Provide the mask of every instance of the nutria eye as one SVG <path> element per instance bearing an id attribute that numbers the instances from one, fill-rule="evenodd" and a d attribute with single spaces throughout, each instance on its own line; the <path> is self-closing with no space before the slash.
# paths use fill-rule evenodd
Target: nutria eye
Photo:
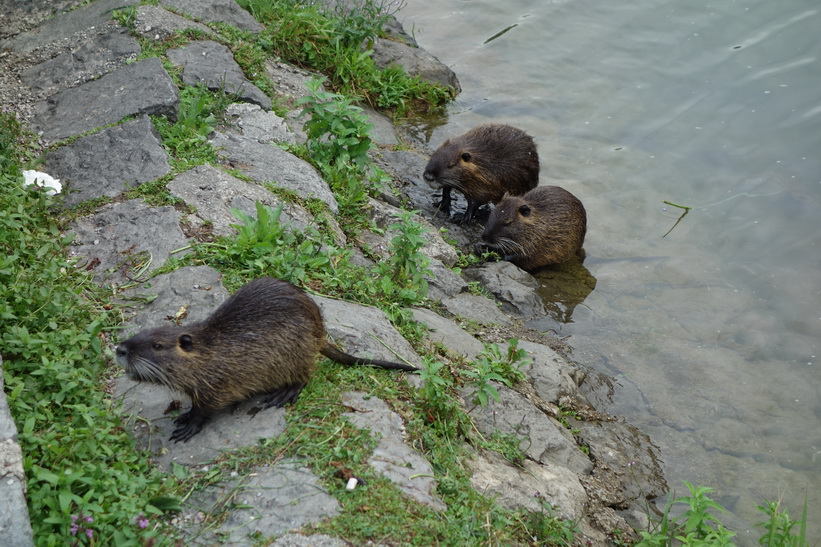
<path id="1" fill-rule="evenodd" d="M 519 214 L 525 217 L 529 216 L 531 212 L 530 208 L 526 205 L 522 205 L 519 209 Z"/>
<path id="2" fill-rule="evenodd" d="M 471 161 L 471 154 L 467 152 L 463 152 L 465 153 L 462 153 L 461 157 L 463 161 L 467 162 Z"/>

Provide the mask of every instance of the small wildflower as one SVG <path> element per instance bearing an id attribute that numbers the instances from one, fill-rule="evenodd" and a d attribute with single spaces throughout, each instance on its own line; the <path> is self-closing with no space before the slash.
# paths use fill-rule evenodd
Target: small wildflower
<path id="1" fill-rule="evenodd" d="M 72 524 L 70 530 L 71 535 L 74 536 L 76 535 L 79 529 L 79 526 L 76 524 Z"/>
<path id="2" fill-rule="evenodd" d="M 93 517 L 89 516 L 86 516 L 85 518 L 86 522 L 91 523 L 93 522 Z"/>
<path id="3" fill-rule="evenodd" d="M 86 529 L 86 534 L 89 539 L 92 539 L 93 535 L 93 530 L 89 529 Z"/>
<path id="4" fill-rule="evenodd" d="M 135 521 L 140 529 L 144 529 L 148 527 L 149 523 L 149 519 L 145 517 L 141 512 L 138 517 L 135 517 Z"/>

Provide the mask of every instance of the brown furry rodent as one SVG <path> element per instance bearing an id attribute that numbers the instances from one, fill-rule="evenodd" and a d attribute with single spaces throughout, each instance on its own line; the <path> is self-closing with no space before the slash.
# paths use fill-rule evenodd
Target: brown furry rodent
<path id="1" fill-rule="evenodd" d="M 189 395 L 192 401 L 191 410 L 178 416 L 171 441 L 187 441 L 201 430 L 204 423 L 215 412 L 232 406 L 255 395 L 266 394 L 261 407 L 281 406 L 295 400 L 312 375 L 316 358 L 321 354 L 346 365 L 367 364 L 389 369 L 417 370 L 414 366 L 387 361 L 358 358 L 343 352 L 328 341 L 319 307 L 302 290 L 287 282 L 271 278 L 260 278 L 248 283 L 229 298 L 204 321 L 183 327 L 163 326 L 144 330 L 118 345 L 116 350 L 117 360 L 125 369 L 130 379 L 160 384 Z"/>
<path id="2" fill-rule="evenodd" d="M 586 232 L 586 212 L 581 202 L 571 193 L 557 186 L 540 186 L 521 196 L 507 196 L 492 210 L 482 235 L 482 241 L 476 245 L 477 254 L 485 250 L 497 251 L 505 261 L 509 261 L 526 270 L 533 270 L 541 267 L 564 262 L 580 253 Z"/>
<path id="3" fill-rule="evenodd" d="M 464 215 L 453 215 L 454 222 L 466 222 L 472 219 L 478 207 L 484 204 L 499 202 L 505 194 L 520 195 L 537 186 L 539 178 L 539 161 L 536 146 L 532 138 L 523 131 L 512 126 L 499 124 L 487 124 L 478 126 L 459 136 L 448 139 L 433 153 L 424 171 L 424 179 L 434 189 L 442 188 L 442 200 L 434 204 L 449 214 L 451 202 L 451 188 L 460 191 L 467 199 L 467 208 Z"/>

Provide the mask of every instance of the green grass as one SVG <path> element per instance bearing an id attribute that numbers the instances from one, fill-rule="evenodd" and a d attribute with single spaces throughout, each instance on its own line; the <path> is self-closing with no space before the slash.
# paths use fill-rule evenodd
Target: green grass
<path id="1" fill-rule="evenodd" d="M 35 538 L 39 545 L 63 545 L 73 540 L 72 527 L 76 524 L 75 534 L 91 534 L 97 544 L 141 545 L 160 533 L 154 526 L 163 509 L 174 505 L 158 473 L 150 467 L 147 457 L 136 448 L 104 390 L 105 359 L 102 354 L 104 330 L 116 324 L 117 316 L 105 310 L 105 299 L 86 273 L 76 270 L 65 254 L 69 239 L 63 236 L 49 205 L 51 198 L 35 190 L 22 188 L 19 170 L 20 151 L 15 146 L 21 131 L 11 115 L 0 114 L 0 221 L 0 352 L 3 357 L 3 374 L 9 406 L 17 424 L 27 480 L 29 508 Z M 151 527 L 139 528 L 140 515 L 151 522 Z"/>

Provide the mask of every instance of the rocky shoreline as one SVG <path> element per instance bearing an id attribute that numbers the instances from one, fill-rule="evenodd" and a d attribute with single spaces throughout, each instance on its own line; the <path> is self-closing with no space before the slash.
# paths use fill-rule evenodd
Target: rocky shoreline
<path id="1" fill-rule="evenodd" d="M 195 213 L 122 196 L 127 189 L 173 173 L 151 115 L 176 119 L 179 101 L 178 89 L 157 57 L 135 61 L 141 47 L 133 35 L 112 21 L 110 11 L 139 3 L 132 0 L 98 0 L 68 12 L 80 2 L 33 2 L 0 37 L 0 108 L 13 112 L 40 136 L 46 155 L 42 170 L 65 182 L 64 208 L 104 197 L 109 201 L 71 223 L 72 254 L 123 302 L 150 301 L 146 306 L 134 306 L 122 336 L 174 315 L 186 305 L 188 322 L 203 318 L 229 295 L 216 270 L 208 266 L 187 266 L 151 277 L 152 272 L 185 253 L 193 239 L 233 234 L 233 208 L 255 217 L 255 203 L 283 207 L 283 219 L 298 229 L 317 224 L 311 211 L 268 190 L 262 183 L 273 182 L 302 198 L 317 197 L 335 214 L 339 208 L 329 186 L 312 166 L 277 146 L 306 140 L 296 109 L 283 119 L 271 112 L 271 99 L 245 78 L 228 48 L 210 39 L 196 40 L 166 53 L 168 60 L 182 71 L 183 82 L 233 90 L 239 101 L 228 109 L 228 122 L 208 137 L 221 162 L 177 173 L 166 189 Z M 547 314 L 533 277 L 507 262 L 489 263 L 457 273 L 452 270 L 458 255 L 453 243 L 467 249 L 476 240 L 478 226 L 459 227 L 449 223 L 433 208 L 431 191 L 421 178 L 430 148 L 384 116 L 369 109 L 377 149 L 373 159 L 392 177 L 392 185 L 419 211 L 416 220 L 428 227 L 424 252 L 431 260 L 430 296 L 439 310 L 414 309 L 414 319 L 429 326 L 428 344 L 440 344 L 454 354 L 473 359 L 491 342 L 502 344 L 516 336 L 532 361 L 525 370 L 528 379 L 511 388 L 497 386 L 501 398 L 471 412 L 481 434 L 510 433 L 520 436 L 527 459 L 517 468 L 497 454 L 475 452 L 470 462 L 473 487 L 505 506 L 541 510 L 536 494 L 549 500 L 561 516 L 577 523 L 592 545 L 607 545 L 611 530 L 646 526 L 645 501 L 666 493 L 657 451 L 648 438 L 623 420 L 593 409 L 613 386 L 608 379 L 573 362 L 562 342 L 521 326 L 523 321 Z M 238 488 L 241 509 L 234 509 L 220 527 L 197 541 L 226 537 L 229 544 L 242 544 L 250 533 L 279 538 L 274 545 L 345 545 L 344 539 L 299 535 L 300 527 L 338 514 L 339 505 L 302 461 L 292 460 L 254 469 L 253 475 L 210 490 L 187 502 L 179 523 L 189 537 L 197 537 L 197 515 L 214 509 L 223 492 Z M 151 450 L 158 466 L 169 471 L 173 463 L 200 468 L 227 449 L 257 445 L 258 439 L 281 434 L 289 417 L 287 409 L 270 409 L 253 421 L 242 411 L 221 415 L 188 444 L 167 444 L 172 422 L 165 414 L 170 395 L 165 388 L 137 384 L 121 376 L 112 380 L 114 394 L 136 418 L 130 422 L 139 444 Z M 437 495 L 435 473 L 422 454 L 406 443 L 402 418 L 380 399 L 358 391 L 343 394 L 351 424 L 371 431 L 379 440 L 369 464 L 411 497 L 437 511 L 446 507 Z M 422 359 L 378 309 L 314 295 L 322 309 L 330 336 L 353 353 L 391 360 L 395 354 L 418 366 Z M 178 29 L 194 27 L 209 35 L 207 23 L 222 22 L 254 32 L 260 25 L 231 0 L 163 0 L 160 6 L 138 6 L 134 31 L 151 40 L 162 40 Z M 397 63 L 429 80 L 459 86 L 453 73 L 419 48 L 403 43 L 401 26 L 393 22 L 388 33 L 397 40 L 379 40 L 374 49 L 378 63 Z M 370 202 L 369 214 L 384 233 L 365 232 L 351 242 L 338 226 L 330 226 L 339 244 L 385 253 L 392 236 L 388 227 L 399 218 L 398 199 L 388 194 Z M 308 72 L 272 59 L 265 68 L 288 105 L 307 93 Z M 19 507 L 21 476 L 16 484 L 0 487 L 4 499 L 17 499 L 17 511 L 0 517 L 4 531 L 25 519 L 25 506 Z M 0 412 L 5 442 L 12 444 L 17 435 L 8 412 Z M 561 408 L 573 410 L 572 431 L 559 422 Z M 494 299 L 468 291 L 468 281 L 479 282 Z M 9 545 L 31 544 L 31 532 L 22 532 Z M 225 172 L 225 168 L 242 170 L 244 181 Z M 55 5 L 61 8 L 53 18 L 44 18 Z M 472 333 L 464 328 L 466 322 L 477 326 Z M 446 226 L 450 243 L 440 235 Z"/>

